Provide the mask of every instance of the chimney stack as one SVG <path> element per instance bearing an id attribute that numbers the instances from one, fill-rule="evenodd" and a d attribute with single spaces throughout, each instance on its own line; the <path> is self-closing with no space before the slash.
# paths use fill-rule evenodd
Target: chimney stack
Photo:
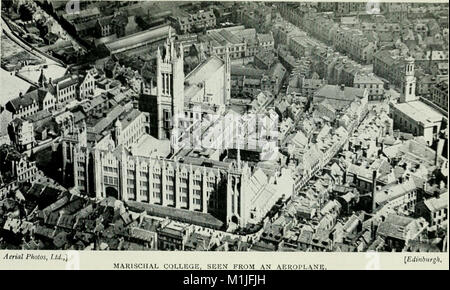
<path id="1" fill-rule="evenodd" d="M 376 239 L 376 232 L 374 222 L 372 218 L 371 225 L 371 239 L 374 240 Z"/>
<path id="2" fill-rule="evenodd" d="M 441 155 L 443 148 L 444 143 L 444 139 L 440 138 L 439 137 L 435 153 L 435 157 L 434 164 L 436 166 L 438 165 L 439 155 Z"/>
<path id="3" fill-rule="evenodd" d="M 372 213 L 374 213 L 376 208 L 375 194 L 377 185 L 376 183 L 377 177 L 377 171 L 375 170 L 373 171 L 372 180 Z"/>

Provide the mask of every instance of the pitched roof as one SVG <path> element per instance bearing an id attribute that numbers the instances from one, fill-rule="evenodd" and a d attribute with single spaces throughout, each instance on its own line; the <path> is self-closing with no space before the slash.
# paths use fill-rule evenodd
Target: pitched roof
<path id="1" fill-rule="evenodd" d="M 398 215 L 394 214 L 389 214 L 383 222 L 378 226 L 377 234 L 384 236 L 396 238 L 401 240 L 405 240 L 407 236 L 406 227 L 410 224 L 415 221 L 415 219 L 408 217 Z"/>
<path id="2" fill-rule="evenodd" d="M 57 85 L 60 91 L 61 90 L 76 84 L 78 84 L 79 80 L 79 77 L 76 75 L 72 75 L 68 74 L 66 75 L 56 79 L 52 80 L 52 86 L 56 87 Z"/>
<path id="3" fill-rule="evenodd" d="M 219 58 L 215 56 L 212 56 L 198 66 L 186 76 L 185 81 L 184 94 L 186 99 L 190 99 L 196 95 L 199 91 L 203 89 L 203 82 L 208 80 L 212 76 L 214 75 L 216 71 L 220 69 L 225 63 Z"/>
<path id="4" fill-rule="evenodd" d="M 417 188 L 418 187 L 415 182 L 413 178 L 410 179 L 402 183 L 397 184 L 389 185 L 381 189 L 375 193 L 375 200 L 377 204 L 381 204 L 385 202 L 388 202 L 411 192 Z"/>
<path id="5" fill-rule="evenodd" d="M 149 215 L 153 215 L 161 217 L 166 217 L 183 222 L 187 222 L 203 226 L 211 227 L 216 229 L 220 229 L 224 223 L 210 214 L 206 213 L 190 211 L 182 209 L 170 208 L 165 207 L 157 205 L 139 203 L 139 202 L 128 201 L 127 204 L 132 209 L 139 211 L 146 211 Z"/>
<path id="6" fill-rule="evenodd" d="M 257 34 L 257 38 L 260 43 L 263 42 L 274 42 L 274 40 L 273 35 L 269 33 L 270 34 Z"/>
<path id="7" fill-rule="evenodd" d="M 33 104 L 34 103 L 38 104 L 42 102 L 48 92 L 47 90 L 39 88 L 32 91 L 28 92 L 20 97 L 18 97 L 9 101 L 9 102 L 14 109 L 15 110 L 17 110 L 23 107 L 27 107 Z"/>
<path id="8" fill-rule="evenodd" d="M 238 65 L 232 65 L 231 68 L 231 75 L 238 76 L 243 76 L 252 78 L 261 78 L 264 73 L 264 71 L 257 69 L 249 68 Z"/>
<path id="9" fill-rule="evenodd" d="M 136 227 L 131 227 L 129 231 L 130 236 L 137 239 L 149 242 L 155 241 L 156 237 L 156 233 L 155 232 L 140 228 Z"/>
<path id="10" fill-rule="evenodd" d="M 448 203 L 448 192 L 444 194 L 443 194 L 438 197 L 431 198 L 424 201 L 424 203 L 428 208 L 431 212 L 434 212 L 447 207 Z"/>
<path id="11" fill-rule="evenodd" d="M 108 50 L 113 52 L 122 50 L 137 45 L 143 45 L 149 41 L 156 40 L 163 37 L 167 37 L 169 35 L 170 25 L 163 25 L 147 30 L 128 35 L 106 44 L 105 45 Z"/>
<path id="12" fill-rule="evenodd" d="M 314 101 L 319 101 L 323 98 L 328 100 L 334 107 L 340 108 L 347 105 L 351 102 L 363 97 L 366 89 L 355 88 L 351 87 L 342 87 L 335 85 L 325 85 L 316 91 L 314 97 Z"/>

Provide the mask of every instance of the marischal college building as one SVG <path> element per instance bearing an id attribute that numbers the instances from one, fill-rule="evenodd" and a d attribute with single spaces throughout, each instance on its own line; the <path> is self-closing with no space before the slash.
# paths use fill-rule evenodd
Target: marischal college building
<path id="1" fill-rule="evenodd" d="M 157 50 L 156 86 L 142 87 L 139 99 L 139 110 L 128 104 L 119 104 L 94 125 L 84 122 L 63 133 L 61 145 L 63 174 L 66 184 L 72 184 L 75 190 L 99 199 L 111 196 L 160 216 L 173 216 L 181 220 L 214 228 L 244 227 L 251 223 L 257 223 L 262 220 L 280 198 L 289 196 L 293 193 L 294 183 L 289 170 L 280 166 L 277 161 L 269 168 L 258 168 L 258 163 L 241 161 L 240 148 L 234 151 L 234 159 L 199 156 L 188 154 L 175 154 L 171 144 L 169 131 L 179 124 L 185 129 L 194 124 L 185 124 L 189 118 L 173 121 L 175 116 L 190 116 L 192 120 L 203 117 L 197 115 L 193 108 L 200 104 L 203 111 L 225 115 L 230 97 L 230 61 L 228 56 L 223 60 L 213 55 L 206 59 L 190 73 L 184 76 L 183 67 L 183 47 L 174 47 L 173 41 L 169 38 L 163 48 Z M 218 150 L 220 155 L 228 154 L 228 150 Z"/>

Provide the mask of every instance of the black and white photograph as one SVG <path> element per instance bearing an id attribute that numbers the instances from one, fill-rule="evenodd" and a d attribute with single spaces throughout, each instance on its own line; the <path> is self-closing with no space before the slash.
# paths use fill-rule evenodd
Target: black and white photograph
<path id="1" fill-rule="evenodd" d="M 421 253 L 448 253 L 448 81 L 449 55 L 448 2 L 386 1 L 326 2 L 320 1 L 175 1 L 1 0 L 0 142 L 0 250 L 26 256 L 29 250 L 55 253 L 68 251 L 267 252 L 298 252 Z M 1 253 L 0 265 L 13 257 Z M 50 254 L 41 259 L 63 259 Z"/>

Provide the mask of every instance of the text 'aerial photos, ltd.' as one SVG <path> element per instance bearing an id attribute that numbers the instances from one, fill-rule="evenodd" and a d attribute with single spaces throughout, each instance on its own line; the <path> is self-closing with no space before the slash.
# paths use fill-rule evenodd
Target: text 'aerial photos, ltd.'
<path id="1" fill-rule="evenodd" d="M 353 252 L 447 252 L 448 230 L 448 3 L 341 2 L 164 1 L 1 0 L 0 169 L 0 250 L 244 251 Z"/>

